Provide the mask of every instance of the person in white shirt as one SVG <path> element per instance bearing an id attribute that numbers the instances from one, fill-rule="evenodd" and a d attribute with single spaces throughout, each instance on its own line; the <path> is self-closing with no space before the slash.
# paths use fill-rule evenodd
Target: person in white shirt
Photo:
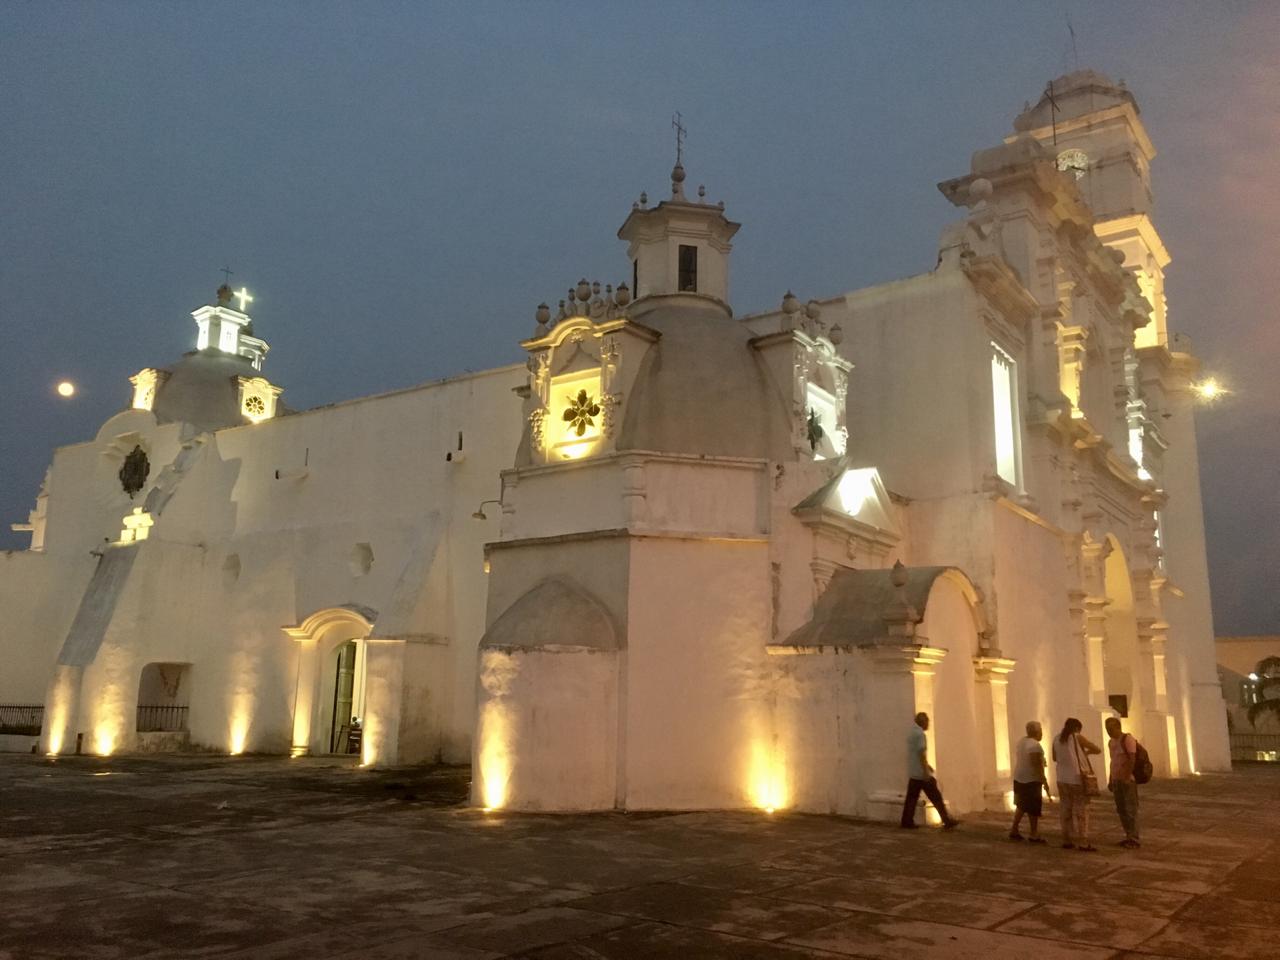
<path id="1" fill-rule="evenodd" d="M 1029 818 L 1030 827 L 1028 839 L 1031 843 L 1041 844 L 1045 842 L 1038 834 L 1038 821 L 1042 814 L 1042 793 L 1052 799 L 1047 781 L 1045 753 L 1041 744 L 1043 733 L 1041 724 L 1035 720 L 1026 724 L 1026 736 L 1019 741 L 1015 748 L 1014 781 L 1013 785 L 1015 812 L 1009 836 L 1011 840 L 1020 841 L 1024 839 L 1019 829 L 1024 814 Z"/>
<path id="2" fill-rule="evenodd" d="M 907 738 L 907 756 L 908 782 L 901 822 L 902 828 L 916 828 L 915 812 L 921 791 L 932 802 L 942 821 L 944 829 L 953 829 L 961 823 L 949 814 L 927 756 L 927 740 L 925 732 L 929 725 L 929 716 L 922 711 L 916 715 Z"/>

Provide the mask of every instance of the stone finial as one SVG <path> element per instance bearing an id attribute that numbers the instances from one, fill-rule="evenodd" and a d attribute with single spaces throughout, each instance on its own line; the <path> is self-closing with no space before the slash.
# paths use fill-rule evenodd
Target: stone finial
<path id="1" fill-rule="evenodd" d="M 991 197 L 994 188 L 992 183 L 988 178 L 980 177 L 971 181 L 968 190 L 968 197 L 970 202 L 973 206 L 977 206 L 983 203 Z"/>
<path id="2" fill-rule="evenodd" d="M 896 560 L 894 565 L 891 570 L 890 578 L 891 582 L 895 588 L 896 598 L 901 602 L 905 603 L 906 599 L 904 589 L 907 582 L 907 570 L 901 560 Z"/>
<path id="3" fill-rule="evenodd" d="M 615 301 L 619 307 L 625 307 L 631 300 L 631 293 L 628 285 L 624 282 L 618 286 L 615 295 Z"/>
<path id="4" fill-rule="evenodd" d="M 642 191 L 639 198 L 639 203 L 641 208 L 647 208 L 648 201 L 647 192 Z"/>
<path id="5" fill-rule="evenodd" d="M 548 325 L 550 321 L 550 307 L 544 302 L 538 305 L 535 315 L 536 321 L 536 336 L 544 336 L 548 331 Z"/>
<path id="6" fill-rule="evenodd" d="M 578 300 L 584 303 L 589 300 L 592 292 L 591 284 L 583 277 L 578 283 L 574 292 Z"/>
<path id="7" fill-rule="evenodd" d="M 233 296 L 233 292 L 229 285 L 224 283 L 217 289 L 216 294 L 217 304 L 220 306 L 225 306 L 229 304 Z"/>
<path id="8" fill-rule="evenodd" d="M 817 336 L 823 331 L 824 326 L 821 320 L 821 306 L 818 301 L 811 299 L 805 304 L 805 312 L 807 331 L 810 335 Z"/>
<path id="9" fill-rule="evenodd" d="M 882 616 L 890 640 L 912 642 L 919 617 L 917 611 L 909 604 L 905 588 L 908 578 L 907 570 L 900 560 L 895 562 L 890 574 L 890 580 L 894 589 L 894 600 L 886 607 Z"/>
<path id="10" fill-rule="evenodd" d="M 781 307 L 783 314 L 781 325 L 783 331 L 794 330 L 797 325 L 797 316 L 801 309 L 799 301 L 789 289 L 784 296 Z"/>
<path id="11" fill-rule="evenodd" d="M 701 203 L 704 199 L 706 194 L 706 190 L 705 185 L 700 184 L 698 187 L 697 194 Z"/>
<path id="12" fill-rule="evenodd" d="M 837 322 L 832 325 L 828 334 L 828 338 L 833 345 L 837 346 L 843 341 L 843 333 L 841 325 Z"/>
<path id="13" fill-rule="evenodd" d="M 562 298 L 559 302 L 559 310 L 555 321 L 558 323 L 568 318 L 569 315 L 566 310 L 566 301 Z"/>
<path id="14" fill-rule="evenodd" d="M 671 176 L 672 192 L 673 198 L 683 200 L 684 196 L 683 183 L 686 177 L 685 171 L 681 163 L 678 162 L 673 168 Z"/>

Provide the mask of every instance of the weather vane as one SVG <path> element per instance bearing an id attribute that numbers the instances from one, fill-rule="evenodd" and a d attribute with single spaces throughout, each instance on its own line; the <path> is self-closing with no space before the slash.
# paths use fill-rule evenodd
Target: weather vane
<path id="1" fill-rule="evenodd" d="M 682 114 L 678 111 L 673 115 L 672 122 L 672 126 L 676 133 L 677 156 L 676 161 L 677 165 L 682 165 L 682 152 L 683 144 L 687 131 L 682 122 Z"/>

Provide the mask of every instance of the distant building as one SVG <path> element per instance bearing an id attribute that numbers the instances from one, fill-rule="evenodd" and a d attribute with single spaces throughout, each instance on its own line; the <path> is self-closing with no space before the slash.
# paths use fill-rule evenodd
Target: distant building
<path id="1" fill-rule="evenodd" d="M 1229 722 L 1232 733 L 1280 734 L 1280 721 L 1275 714 L 1265 714 L 1250 723 L 1248 710 L 1261 699 L 1263 695 L 1257 671 L 1258 665 L 1268 658 L 1280 658 L 1280 635 L 1217 636 L 1215 645 L 1223 698 L 1230 718 Z M 1280 749 L 1280 738 L 1274 746 Z"/>
<path id="2" fill-rule="evenodd" d="M 944 231 L 934 271 L 880 286 L 803 302 L 788 292 L 778 311 L 737 319 L 728 305 L 733 222 L 675 167 L 669 197 L 651 206 L 642 194 L 619 231 L 631 264 L 618 289 L 580 281 L 557 307 L 539 307 L 524 364 L 293 414 L 262 370 L 267 348 L 228 289 L 195 313 L 197 349 L 172 366 L 137 373 L 132 404 L 85 443 L 58 449 L 30 520 L 31 548 L 0 560 L 0 703 L 44 703 L 43 751 L 168 749 L 183 743 L 229 752 L 360 753 L 367 764 L 473 760 L 477 804 L 536 809 L 791 808 L 893 818 L 903 802 L 906 727 L 919 709 L 934 715 L 929 745 L 955 810 L 1003 806 L 1010 786 L 1010 734 L 1034 717 L 1052 731 L 1073 714 L 1095 739 L 1114 710 L 1146 744 L 1162 776 L 1230 766 L 1224 709 L 1215 669 L 1191 390 L 1198 366 L 1187 342 L 1167 329 L 1162 273 L 1170 261 L 1151 219 L 1150 161 L 1156 155 L 1128 90 L 1086 70 L 1058 79 L 1003 143 L 974 155 L 970 173 L 939 185 L 962 219 Z M 776 243 L 822 243 L 802 230 Z"/>

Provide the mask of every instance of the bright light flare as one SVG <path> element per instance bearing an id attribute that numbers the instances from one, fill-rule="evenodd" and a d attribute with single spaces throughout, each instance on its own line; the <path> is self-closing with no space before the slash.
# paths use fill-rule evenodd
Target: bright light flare
<path id="1" fill-rule="evenodd" d="M 75 395 L 76 391 L 76 386 L 72 382 L 64 380 L 58 383 L 55 388 L 58 395 L 64 398 L 69 398 Z"/>
<path id="2" fill-rule="evenodd" d="M 1192 384 L 1192 389 L 1199 400 L 1208 403 L 1212 403 L 1229 394 L 1229 390 L 1216 379 L 1211 377 L 1197 383 Z"/>

